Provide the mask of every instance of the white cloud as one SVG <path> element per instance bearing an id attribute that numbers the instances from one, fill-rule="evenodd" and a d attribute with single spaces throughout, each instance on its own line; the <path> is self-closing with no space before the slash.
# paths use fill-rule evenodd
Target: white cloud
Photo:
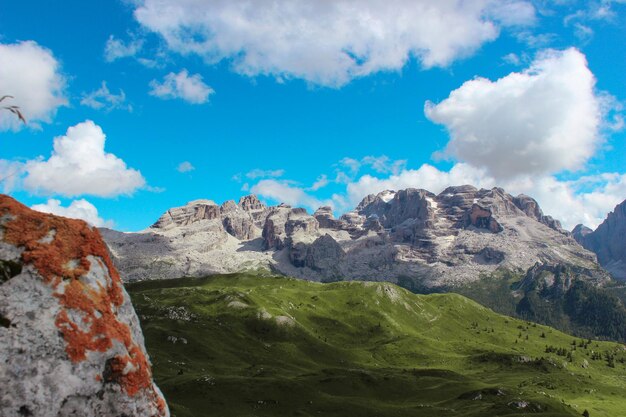
<path id="1" fill-rule="evenodd" d="M 105 81 L 102 81 L 101 87 L 97 90 L 93 91 L 90 93 L 84 93 L 80 103 L 83 105 L 96 109 L 102 109 L 106 111 L 110 111 L 116 109 L 121 109 L 129 111 L 132 111 L 132 106 L 126 103 L 126 96 L 123 90 L 119 89 L 119 94 L 115 94 L 111 93 Z"/>
<path id="2" fill-rule="evenodd" d="M 343 159 L 339 161 L 339 165 L 346 167 L 347 167 L 352 175 L 356 175 L 360 169 L 361 167 L 361 161 L 348 157 L 344 157 Z"/>
<path id="3" fill-rule="evenodd" d="M 265 198 L 278 202 L 282 202 L 294 206 L 303 206 L 313 210 L 323 205 L 328 205 L 307 193 L 304 189 L 295 185 L 291 181 L 286 181 L 270 179 L 263 179 L 250 188 L 250 192 Z"/>
<path id="4" fill-rule="evenodd" d="M 300 78 L 320 85 L 341 86 L 354 78 L 382 71 L 399 70 L 412 58 L 418 59 L 424 67 L 446 66 L 457 59 L 471 54 L 482 45 L 497 38 L 501 27 L 533 24 L 535 17 L 535 11 L 530 1 L 516 0 L 442 0 L 434 2 L 430 0 L 346 0 L 322 1 L 292 0 L 260 1 L 232 0 L 141 0 L 135 12 L 135 17 L 144 27 L 161 35 L 170 49 L 182 54 L 198 54 L 210 64 L 229 59 L 237 73 L 248 75 L 274 75 L 277 79 Z"/>
<path id="5" fill-rule="evenodd" d="M 283 169 L 271 170 L 254 169 L 246 173 L 245 176 L 250 179 L 269 178 L 277 178 L 283 176 L 285 172 Z"/>
<path id="6" fill-rule="evenodd" d="M 340 160 L 337 165 L 348 169 L 348 172 L 342 172 L 338 171 L 339 178 L 335 182 L 345 182 L 342 180 L 345 176 L 349 177 L 354 176 L 365 167 L 369 167 L 377 173 L 391 173 L 396 174 L 405 168 L 407 161 L 405 160 L 391 160 L 387 155 L 373 156 L 369 155 L 364 157 L 359 160 L 353 158 L 347 157 Z"/>
<path id="7" fill-rule="evenodd" d="M 110 153 L 105 153 L 105 142 L 106 138 L 101 128 L 91 121 L 85 121 L 69 128 L 65 136 L 55 137 L 52 154 L 48 160 L 41 159 L 28 161 L 25 167 L 27 174 L 24 180 L 24 187 L 28 190 L 45 194 L 55 194 L 67 196 L 73 196 L 85 194 L 108 197 L 124 194 L 130 194 L 139 188 L 145 186 L 145 180 L 139 171 L 127 167 L 123 160 Z"/>
<path id="8" fill-rule="evenodd" d="M 60 65 L 50 50 L 42 47 L 32 40 L 13 44 L 0 44 L 0 95 L 10 95 L 14 97 L 9 104 L 19 106 L 28 122 L 37 126 L 38 122 L 50 122 L 60 106 L 68 105 L 64 93 L 66 81 L 60 70 Z M 18 118 L 9 112 L 3 111 L 0 115 L 0 130 L 19 129 L 22 125 Z"/>
<path id="9" fill-rule="evenodd" d="M 0 186 L 4 193 L 8 193 L 15 189 L 20 181 L 22 174 L 24 170 L 24 163 L 18 161 L 14 161 L 2 159 L 0 159 Z"/>
<path id="10" fill-rule="evenodd" d="M 531 177 L 521 178 L 501 185 L 508 191 L 515 194 L 523 193 L 531 196 L 537 200 L 544 212 L 560 220 L 565 228 L 570 230 L 577 224 L 582 223 L 590 227 L 594 228 L 602 222 L 606 216 L 617 204 L 626 199 L 626 174 L 621 174 L 610 173 L 594 177 L 592 186 L 587 190 L 580 190 L 581 183 L 577 181 L 560 181 L 552 176 Z"/>
<path id="11" fill-rule="evenodd" d="M 111 35 L 108 39 L 105 45 L 104 55 L 106 62 L 112 62 L 118 59 L 122 58 L 135 56 L 141 49 L 143 45 L 143 40 L 139 39 L 134 39 L 128 42 L 125 42 Z"/>
<path id="12" fill-rule="evenodd" d="M 164 99 L 182 99 L 192 104 L 202 104 L 208 102 L 210 95 L 214 94 L 214 90 L 203 82 L 201 75 L 195 74 L 190 76 L 187 70 L 183 69 L 178 74 L 171 72 L 165 76 L 163 82 L 159 82 L 153 79 L 150 83 L 151 89 L 149 93 L 154 96 Z"/>
<path id="13" fill-rule="evenodd" d="M 512 73 L 494 82 L 483 78 L 477 78 L 466 82 L 439 104 L 426 103 L 425 112 L 428 118 L 437 123 L 444 124 L 452 137 L 446 148 L 446 154 L 473 165 L 486 168 L 489 173 L 499 179 L 506 179 L 525 174 L 545 174 L 568 170 L 579 170 L 595 152 L 601 141 L 599 131 L 603 117 L 601 100 L 594 90 L 595 78 L 589 69 L 584 55 L 574 48 L 563 51 L 543 51 L 526 71 Z"/>
<path id="14" fill-rule="evenodd" d="M 521 57 L 514 53 L 510 53 L 502 57 L 502 59 L 505 63 L 517 66 L 521 65 L 522 61 Z"/>
<path id="15" fill-rule="evenodd" d="M 93 226 L 100 227 L 113 227 L 113 222 L 109 220 L 105 220 L 99 216 L 97 208 L 85 199 L 73 200 L 68 207 L 62 206 L 60 201 L 56 199 L 50 199 L 44 204 L 38 204 L 31 206 L 31 209 L 45 213 L 49 213 L 70 218 L 81 219 Z"/>
<path id="16" fill-rule="evenodd" d="M 311 191 L 316 191 L 327 186 L 328 185 L 330 181 L 328 179 L 327 175 L 323 175 L 325 174 L 319 176 L 312 186 L 307 189 Z"/>
<path id="17" fill-rule="evenodd" d="M 177 171 L 181 173 L 186 173 L 195 170 L 195 167 L 188 161 L 183 161 L 185 162 L 181 162 L 177 167 Z"/>
<path id="18" fill-rule="evenodd" d="M 418 169 L 405 169 L 398 173 L 385 178 L 380 178 L 369 175 L 363 175 L 355 181 L 347 184 L 346 192 L 349 203 L 355 206 L 364 197 L 369 194 L 374 194 L 387 189 L 396 190 L 408 188 L 422 188 L 437 194 L 450 185 L 457 185 L 470 184 L 479 187 L 489 188 L 495 186 L 494 180 L 486 175 L 485 171 L 466 164 L 460 163 L 453 166 L 450 171 L 442 171 L 431 165 L 425 163 Z"/>
<path id="19" fill-rule="evenodd" d="M 405 168 L 407 161 L 405 160 L 397 160 L 393 161 L 385 155 L 376 157 L 372 156 L 366 156 L 361 160 L 361 164 L 370 166 L 375 171 L 379 173 L 388 173 L 397 174 Z"/>

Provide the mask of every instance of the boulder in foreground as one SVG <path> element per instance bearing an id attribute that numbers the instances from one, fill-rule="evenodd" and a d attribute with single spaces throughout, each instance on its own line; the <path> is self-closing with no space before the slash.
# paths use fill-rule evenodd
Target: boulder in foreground
<path id="1" fill-rule="evenodd" d="M 120 278 L 96 229 L 79 220 L 73 220 L 33 211 L 8 196 L 0 196 L 0 388 L 0 415 L 7 417 L 38 416 L 141 416 L 168 417 L 169 411 L 163 396 L 153 381 L 151 369 L 138 319 Z"/>

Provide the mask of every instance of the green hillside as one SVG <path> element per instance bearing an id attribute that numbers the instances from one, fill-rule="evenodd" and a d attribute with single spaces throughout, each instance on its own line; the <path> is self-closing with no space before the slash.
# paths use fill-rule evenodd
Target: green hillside
<path id="1" fill-rule="evenodd" d="M 157 383 L 162 388 L 175 416 L 395 416 L 579 416 L 587 409 L 591 417 L 624 415 L 626 410 L 626 353 L 620 344 L 580 340 L 555 330 L 497 314 L 458 294 L 416 295 L 392 284 L 351 282 L 320 284 L 285 278 L 242 274 L 204 278 L 155 281 L 129 285 L 128 289 L 141 320 Z"/>

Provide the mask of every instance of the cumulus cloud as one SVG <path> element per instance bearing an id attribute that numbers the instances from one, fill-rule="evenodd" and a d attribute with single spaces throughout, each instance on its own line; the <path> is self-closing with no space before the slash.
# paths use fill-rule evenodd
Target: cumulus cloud
<path id="1" fill-rule="evenodd" d="M 38 204 L 31 206 L 32 209 L 38 211 L 57 215 L 70 218 L 81 219 L 93 226 L 100 227 L 113 227 L 113 222 L 109 220 L 105 220 L 99 216 L 97 208 L 91 203 L 84 199 L 74 200 L 66 207 L 62 206 L 61 201 L 54 199 L 49 199 L 45 204 Z"/>
<path id="2" fill-rule="evenodd" d="M 185 162 L 181 162 L 177 167 L 177 171 L 181 173 L 186 173 L 195 170 L 195 167 L 188 161 L 183 161 Z"/>
<path id="3" fill-rule="evenodd" d="M 134 39 L 128 42 L 125 42 L 111 35 L 108 39 L 105 45 L 104 57 L 107 62 L 112 62 L 118 59 L 122 58 L 135 56 L 141 49 L 143 45 L 143 40 L 139 39 Z"/>
<path id="4" fill-rule="evenodd" d="M 105 135 L 100 127 L 91 121 L 85 121 L 69 128 L 64 136 L 56 137 L 53 144 L 53 151 L 48 160 L 41 159 L 28 161 L 25 166 L 26 176 L 23 182 L 24 187 L 28 190 L 39 193 L 72 196 L 87 194 L 105 197 L 110 197 L 122 194 L 130 194 L 139 188 L 145 186 L 145 180 L 139 171 L 128 167 L 124 161 L 113 154 L 105 152 Z"/>
<path id="5" fill-rule="evenodd" d="M 183 69 L 178 74 L 171 72 L 165 76 L 163 82 L 152 80 L 150 84 L 151 89 L 149 93 L 154 96 L 164 99 L 181 99 L 193 104 L 202 104 L 208 102 L 210 95 L 214 94 L 214 90 L 203 82 L 201 75 L 195 74 L 190 76 L 187 70 Z"/>
<path id="6" fill-rule="evenodd" d="M 84 93 L 80 102 L 82 105 L 96 109 L 101 109 L 107 111 L 111 111 L 115 109 L 121 109 L 129 111 L 132 111 L 132 106 L 126 103 L 126 96 L 123 90 L 120 89 L 118 94 L 115 94 L 110 91 L 105 81 L 102 81 L 101 87 L 97 90 L 88 93 Z"/>
<path id="7" fill-rule="evenodd" d="M 141 0 L 134 13 L 137 21 L 146 28 L 161 35 L 170 49 L 182 54 L 198 54 L 211 64 L 230 59 L 236 72 L 247 75 L 273 75 L 279 78 L 299 78 L 321 85 L 340 86 L 355 78 L 380 71 L 399 70 L 412 58 L 418 59 L 424 67 L 446 66 L 457 59 L 471 54 L 483 44 L 497 38 L 501 27 L 528 25 L 535 21 L 535 11 L 530 1 L 518 0 L 444 0 L 435 2 L 428 0 L 346 0 L 324 1 L 289 0 L 265 1 L 224 0 Z"/>
<path id="8" fill-rule="evenodd" d="M 269 179 L 263 179 L 250 188 L 250 192 L 260 196 L 278 202 L 282 202 L 294 206 L 303 206 L 314 210 L 319 207 L 326 204 L 309 194 L 302 188 L 289 181 Z"/>
<path id="9" fill-rule="evenodd" d="M 584 54 L 572 48 L 563 51 L 545 50 L 524 72 L 514 72 L 496 81 L 480 78 L 465 82 L 460 88 L 451 92 L 448 98 L 438 104 L 426 102 L 425 113 L 429 119 L 446 127 L 452 137 L 446 148 L 446 154 L 475 166 L 485 167 L 489 173 L 499 179 L 506 179 L 525 174 L 544 174 L 579 169 L 595 152 L 601 141 L 599 131 L 603 117 L 601 100 L 594 90 L 595 78 L 589 69 Z"/>
<path id="10" fill-rule="evenodd" d="M 61 72 L 60 64 L 51 51 L 39 45 L 33 41 L 26 41 L 12 44 L 0 44 L 0 95 L 10 95 L 14 97 L 9 104 L 19 106 L 27 121 L 36 125 L 40 122 L 50 123 L 59 106 L 68 105 L 64 93 L 66 81 Z M 19 129 L 22 125 L 14 115 L 8 112 L 1 112 L 0 117 L 0 130 Z"/>
<path id="11" fill-rule="evenodd" d="M 561 181 L 552 176 L 531 177 L 521 178 L 501 185 L 508 191 L 515 194 L 522 193 L 532 196 L 538 201 L 544 212 L 560 220 L 565 228 L 570 230 L 577 224 L 581 223 L 593 228 L 597 227 L 614 207 L 626 198 L 626 174 L 607 173 L 583 179 L 590 182 L 584 188 L 581 180 L 569 181 Z"/>

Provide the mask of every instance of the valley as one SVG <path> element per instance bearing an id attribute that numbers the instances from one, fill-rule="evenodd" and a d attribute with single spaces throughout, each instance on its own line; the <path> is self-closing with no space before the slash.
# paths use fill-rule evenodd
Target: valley
<path id="1" fill-rule="evenodd" d="M 529 414 L 547 416 L 579 416 L 587 409 L 591 416 L 615 417 L 626 408 L 625 349 L 621 344 L 576 338 L 544 326 L 502 316 L 462 296 L 454 294 L 416 295 L 390 283 L 345 282 L 322 284 L 257 273 L 140 282 L 126 285 L 142 325 L 156 380 L 168 400 L 174 417 L 210 415 L 231 416 L 343 416 L 348 415 L 371 416 L 521 416 Z"/>

